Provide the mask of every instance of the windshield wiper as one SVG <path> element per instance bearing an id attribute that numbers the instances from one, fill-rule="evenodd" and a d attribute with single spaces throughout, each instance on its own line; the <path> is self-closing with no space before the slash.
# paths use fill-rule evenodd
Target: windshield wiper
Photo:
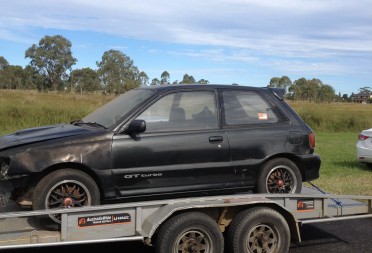
<path id="1" fill-rule="evenodd" d="M 70 122 L 71 124 L 76 125 L 87 125 L 91 126 L 100 127 L 106 129 L 107 129 L 107 127 L 99 123 L 95 122 L 85 122 L 79 119 L 80 120 L 75 120 Z"/>

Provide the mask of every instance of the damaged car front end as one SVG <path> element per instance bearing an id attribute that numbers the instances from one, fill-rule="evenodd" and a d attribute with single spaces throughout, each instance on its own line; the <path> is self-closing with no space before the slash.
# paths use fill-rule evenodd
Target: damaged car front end
<path id="1" fill-rule="evenodd" d="M 132 91 L 110 103 L 82 119 L 66 123 L 25 129 L 0 137 L 0 206 L 6 207 L 10 201 L 17 203 L 20 207 L 36 210 L 77 207 L 101 204 L 103 199 L 114 199 L 116 194 L 111 177 L 111 149 L 113 136 L 125 121 L 125 115 L 151 95 L 153 91 L 147 91 L 142 94 Z M 59 223 L 60 217 L 51 216 L 52 220 Z"/>
<path id="2" fill-rule="evenodd" d="M 40 179 L 53 170 L 57 170 L 63 167 L 90 166 L 94 168 L 91 164 L 102 165 L 99 161 L 105 162 L 103 158 L 96 153 L 105 154 L 102 150 L 107 149 L 109 144 L 103 145 L 103 139 L 111 139 L 105 131 L 81 128 L 73 125 L 60 125 L 27 129 L 0 138 L 0 178 L 1 186 L 7 194 L 7 198 L 16 202 L 23 207 L 31 207 L 33 191 Z M 97 140 L 100 144 L 101 150 L 97 150 Z"/>
<path id="3" fill-rule="evenodd" d="M 14 156 L 8 152 L 3 148 L 0 152 L 0 202 L 1 207 L 5 208 L 11 199 L 17 202 L 22 206 L 26 206 L 24 201 L 20 201 L 21 196 L 26 196 L 26 188 L 22 187 L 29 184 L 24 181 L 28 181 L 28 173 L 21 174 L 15 173 L 10 172 L 11 163 L 11 159 Z"/>

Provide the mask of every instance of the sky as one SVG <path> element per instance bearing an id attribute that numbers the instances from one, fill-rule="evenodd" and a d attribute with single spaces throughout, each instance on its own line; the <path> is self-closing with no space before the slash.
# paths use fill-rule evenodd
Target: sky
<path id="1" fill-rule="evenodd" d="M 316 78 L 335 89 L 336 94 L 346 94 L 357 93 L 361 87 L 372 87 L 372 0 L 166 0 L 41 0 L 0 0 L 0 53 L 10 64 L 25 67 L 31 60 L 25 57 L 25 51 L 46 36 L 62 35 L 72 43 L 72 53 L 78 62 L 72 69 L 89 67 L 96 70 L 104 52 L 112 49 L 120 51 L 130 58 L 139 69 L 147 74 L 150 80 L 160 77 L 164 70 L 170 74 L 170 81 L 181 81 L 184 74 L 192 75 L 196 80 L 205 79 L 214 84 L 229 84 L 236 83 L 240 85 L 260 87 L 268 85 L 272 77 L 288 76 L 292 82 L 303 77 L 307 79 Z"/>

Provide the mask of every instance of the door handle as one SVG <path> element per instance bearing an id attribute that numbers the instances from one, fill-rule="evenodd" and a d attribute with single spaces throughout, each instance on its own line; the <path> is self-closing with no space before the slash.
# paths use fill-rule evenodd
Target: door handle
<path id="1" fill-rule="evenodd" d="M 209 137 L 209 142 L 212 143 L 222 143 L 223 141 L 223 137 L 221 136 L 213 136 Z"/>

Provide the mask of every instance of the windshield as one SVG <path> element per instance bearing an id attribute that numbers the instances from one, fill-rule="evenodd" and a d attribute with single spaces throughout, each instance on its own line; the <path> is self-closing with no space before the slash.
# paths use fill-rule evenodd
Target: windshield
<path id="1" fill-rule="evenodd" d="M 137 89 L 135 90 L 131 90 L 127 92 L 112 100 L 96 110 L 85 117 L 81 120 L 84 122 L 96 123 L 105 127 L 108 128 L 114 125 L 125 115 L 131 110 L 136 107 L 151 96 L 154 92 L 153 90 L 143 89 Z"/>

